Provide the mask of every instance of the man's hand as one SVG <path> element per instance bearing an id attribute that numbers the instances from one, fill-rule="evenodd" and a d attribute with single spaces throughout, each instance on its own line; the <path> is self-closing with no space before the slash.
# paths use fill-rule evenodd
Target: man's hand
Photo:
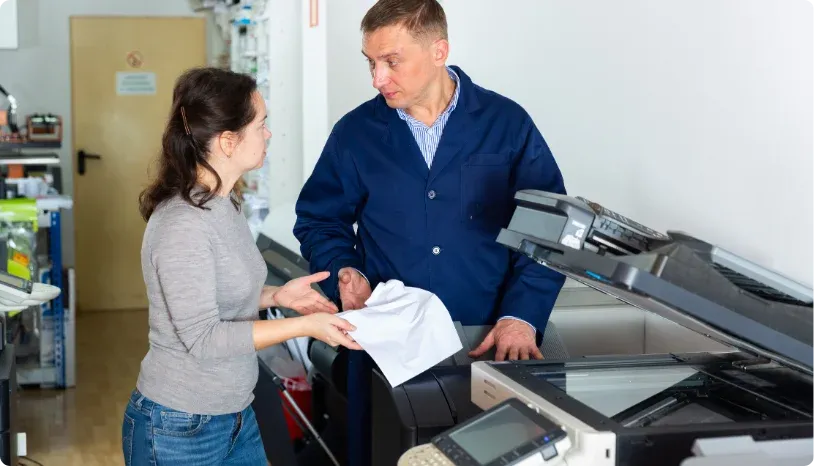
<path id="1" fill-rule="evenodd" d="M 498 321 L 479 346 L 468 354 L 471 358 L 478 358 L 496 344 L 495 361 L 502 361 L 506 359 L 513 360 L 528 360 L 531 356 L 535 359 L 543 359 L 542 354 L 536 344 L 535 331 L 531 326 L 522 321 L 514 319 L 504 319 Z"/>
<path id="2" fill-rule="evenodd" d="M 352 268 L 347 267 L 340 269 L 338 277 L 338 287 L 340 295 L 340 300 L 344 311 L 355 310 L 362 309 L 372 293 L 369 283 L 358 271 Z"/>

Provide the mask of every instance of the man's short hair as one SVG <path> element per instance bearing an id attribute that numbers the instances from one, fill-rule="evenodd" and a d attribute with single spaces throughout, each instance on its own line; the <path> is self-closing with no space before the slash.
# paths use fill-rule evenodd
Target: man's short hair
<path id="1" fill-rule="evenodd" d="M 444 10 L 437 0 L 378 0 L 366 13 L 361 23 L 361 32 L 366 35 L 385 27 L 399 25 L 405 27 L 416 40 L 428 40 L 433 41 L 439 39 L 448 40 L 447 23 Z"/>

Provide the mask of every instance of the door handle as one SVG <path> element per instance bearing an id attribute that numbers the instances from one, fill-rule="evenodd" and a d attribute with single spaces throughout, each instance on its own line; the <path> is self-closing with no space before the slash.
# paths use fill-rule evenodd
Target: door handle
<path id="1" fill-rule="evenodd" d="M 79 175 L 84 175 L 86 168 L 86 159 L 94 159 L 98 160 L 102 158 L 99 155 L 89 154 L 82 150 L 78 150 L 78 171 Z"/>

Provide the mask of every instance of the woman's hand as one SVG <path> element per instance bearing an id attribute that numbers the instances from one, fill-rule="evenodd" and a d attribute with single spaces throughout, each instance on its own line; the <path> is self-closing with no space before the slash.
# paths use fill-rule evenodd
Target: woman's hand
<path id="1" fill-rule="evenodd" d="M 303 315 L 315 313 L 334 313 L 338 312 L 338 307 L 311 287 L 312 284 L 317 283 L 326 279 L 330 276 L 330 272 L 320 272 L 315 274 L 295 279 L 288 282 L 283 286 L 275 289 L 271 288 L 267 293 L 265 289 L 263 294 L 271 293 L 271 298 L 272 304 L 264 307 L 281 307 L 293 310 Z M 261 303 L 267 300 L 261 295 Z"/>
<path id="2" fill-rule="evenodd" d="M 333 347 L 341 345 L 353 350 L 362 350 L 362 347 L 346 333 L 357 329 L 350 322 L 334 315 L 323 313 L 315 313 L 306 316 L 300 317 L 305 325 L 305 331 L 306 335 L 320 340 Z"/>

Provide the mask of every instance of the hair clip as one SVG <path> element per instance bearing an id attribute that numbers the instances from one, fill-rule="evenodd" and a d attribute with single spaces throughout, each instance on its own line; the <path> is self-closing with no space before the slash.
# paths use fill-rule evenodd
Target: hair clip
<path id="1" fill-rule="evenodd" d="M 191 136 L 191 132 L 187 121 L 185 110 L 183 106 L 181 106 L 180 109 L 181 114 L 186 134 Z"/>

